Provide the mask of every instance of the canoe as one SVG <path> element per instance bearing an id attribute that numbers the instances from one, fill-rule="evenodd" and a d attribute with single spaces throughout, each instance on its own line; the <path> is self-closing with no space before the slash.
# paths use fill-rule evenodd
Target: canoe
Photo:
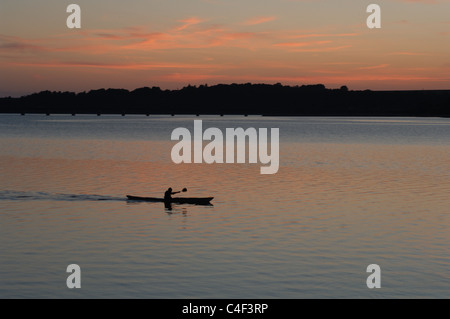
<path id="1" fill-rule="evenodd" d="M 210 201 L 215 197 L 197 198 L 178 198 L 176 197 L 171 199 L 170 203 L 181 204 L 186 204 L 205 205 L 210 205 Z M 143 197 L 127 195 L 128 200 L 136 201 L 157 202 L 166 202 L 163 198 Z"/>

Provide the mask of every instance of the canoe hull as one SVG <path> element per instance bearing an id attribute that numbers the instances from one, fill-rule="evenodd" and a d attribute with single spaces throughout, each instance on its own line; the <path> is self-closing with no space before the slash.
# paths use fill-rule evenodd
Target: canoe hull
<path id="1" fill-rule="evenodd" d="M 179 204 L 185 204 L 204 205 L 211 205 L 210 202 L 214 197 L 200 198 L 176 198 L 176 197 L 171 199 L 170 203 Z M 136 201 L 155 202 L 166 202 L 163 198 L 143 197 L 127 195 L 128 200 Z"/>

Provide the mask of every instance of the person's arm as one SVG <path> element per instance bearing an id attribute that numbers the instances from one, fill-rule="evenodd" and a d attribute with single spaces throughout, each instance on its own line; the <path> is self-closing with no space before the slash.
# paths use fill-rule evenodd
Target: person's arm
<path id="1" fill-rule="evenodd" d="M 177 194 L 182 192 L 179 191 L 177 192 L 172 192 L 172 195 Z"/>

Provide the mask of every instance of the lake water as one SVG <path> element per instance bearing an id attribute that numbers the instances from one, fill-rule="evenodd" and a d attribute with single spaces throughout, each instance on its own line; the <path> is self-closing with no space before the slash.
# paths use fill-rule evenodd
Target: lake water
<path id="1" fill-rule="evenodd" d="M 0 298 L 365 298 L 450 298 L 450 119 L 426 118 L 284 118 L 227 116 L 223 117 L 163 116 L 88 116 L 0 115 Z M 194 119 L 203 119 L 203 127 L 260 127 L 280 129 L 280 169 L 276 175 L 260 175 L 260 164 L 173 164 L 170 155 L 174 142 L 170 140 L 171 131 L 178 127 L 193 128 Z M 214 196 L 213 206 L 175 205 L 168 211 L 162 203 L 138 203 L 125 201 L 126 194 L 162 197 L 168 186 L 175 189 L 188 188 L 186 195 L 195 197 Z M 68 264 L 77 264 L 81 267 L 82 289 L 69 290 L 66 285 Z M 366 267 L 377 263 L 381 268 L 381 289 L 368 289 Z"/>

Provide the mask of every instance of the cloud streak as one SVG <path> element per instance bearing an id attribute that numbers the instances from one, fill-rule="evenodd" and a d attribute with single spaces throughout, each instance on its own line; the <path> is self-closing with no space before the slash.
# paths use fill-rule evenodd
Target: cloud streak
<path id="1" fill-rule="evenodd" d="M 138 63 L 140 64 L 132 63 L 127 64 L 125 63 L 112 63 L 90 62 L 67 62 L 61 61 L 63 62 L 11 62 L 10 65 L 19 66 L 31 67 L 50 68 L 99 68 L 108 69 L 131 70 L 140 70 L 163 69 L 196 69 L 194 70 L 203 69 L 220 69 L 225 67 L 221 65 L 203 64 L 193 64 L 171 63 L 156 63 L 148 64 Z"/>
<path id="2" fill-rule="evenodd" d="M 206 9 L 198 16 L 187 15 L 174 17 L 171 13 L 163 22 L 151 27 L 146 25 L 107 29 L 103 23 L 101 29 L 86 28 L 58 34 L 34 33 L 20 33 L 0 36 L 0 71 L 9 78 L 18 74 L 15 83 L 21 83 L 21 76 L 35 79 L 37 73 L 50 81 L 53 75 L 57 81 L 73 71 L 100 77 L 116 78 L 122 81 L 134 81 L 138 78 L 155 82 L 174 83 L 235 82 L 243 81 L 301 83 L 342 83 L 363 81 L 377 83 L 384 81 L 402 83 L 411 87 L 417 83 L 448 83 L 449 89 L 448 69 L 433 67 L 447 63 L 450 49 L 447 39 L 448 17 L 436 22 L 422 33 L 414 33 L 418 20 L 412 15 L 391 18 L 398 23 L 392 23 L 379 32 L 369 32 L 364 23 L 347 25 L 337 18 L 325 26 L 309 25 L 314 20 L 310 17 L 296 21 L 288 21 L 291 15 L 281 16 L 281 9 L 257 16 L 237 15 L 227 20 L 218 12 L 208 15 Z M 399 8 L 416 2 L 416 11 L 422 11 L 425 4 L 430 11 L 438 9 L 444 1 L 394 0 Z M 83 83 L 90 82 L 89 76 L 83 79 L 67 76 L 68 81 Z M 220 2 L 225 14 L 231 5 Z M 313 6 L 314 1 L 305 1 L 305 6 Z M 365 13 L 362 9 L 362 19 Z"/>
<path id="3" fill-rule="evenodd" d="M 274 21 L 278 18 L 274 16 L 266 16 L 264 17 L 257 17 L 246 20 L 243 24 L 246 25 L 251 26 L 258 25 Z"/>
<path id="4" fill-rule="evenodd" d="M 182 31 L 192 26 L 202 23 L 204 20 L 196 18 L 197 17 L 192 17 L 182 20 L 178 21 L 183 24 L 182 25 L 178 27 L 175 28 L 176 31 Z"/>

